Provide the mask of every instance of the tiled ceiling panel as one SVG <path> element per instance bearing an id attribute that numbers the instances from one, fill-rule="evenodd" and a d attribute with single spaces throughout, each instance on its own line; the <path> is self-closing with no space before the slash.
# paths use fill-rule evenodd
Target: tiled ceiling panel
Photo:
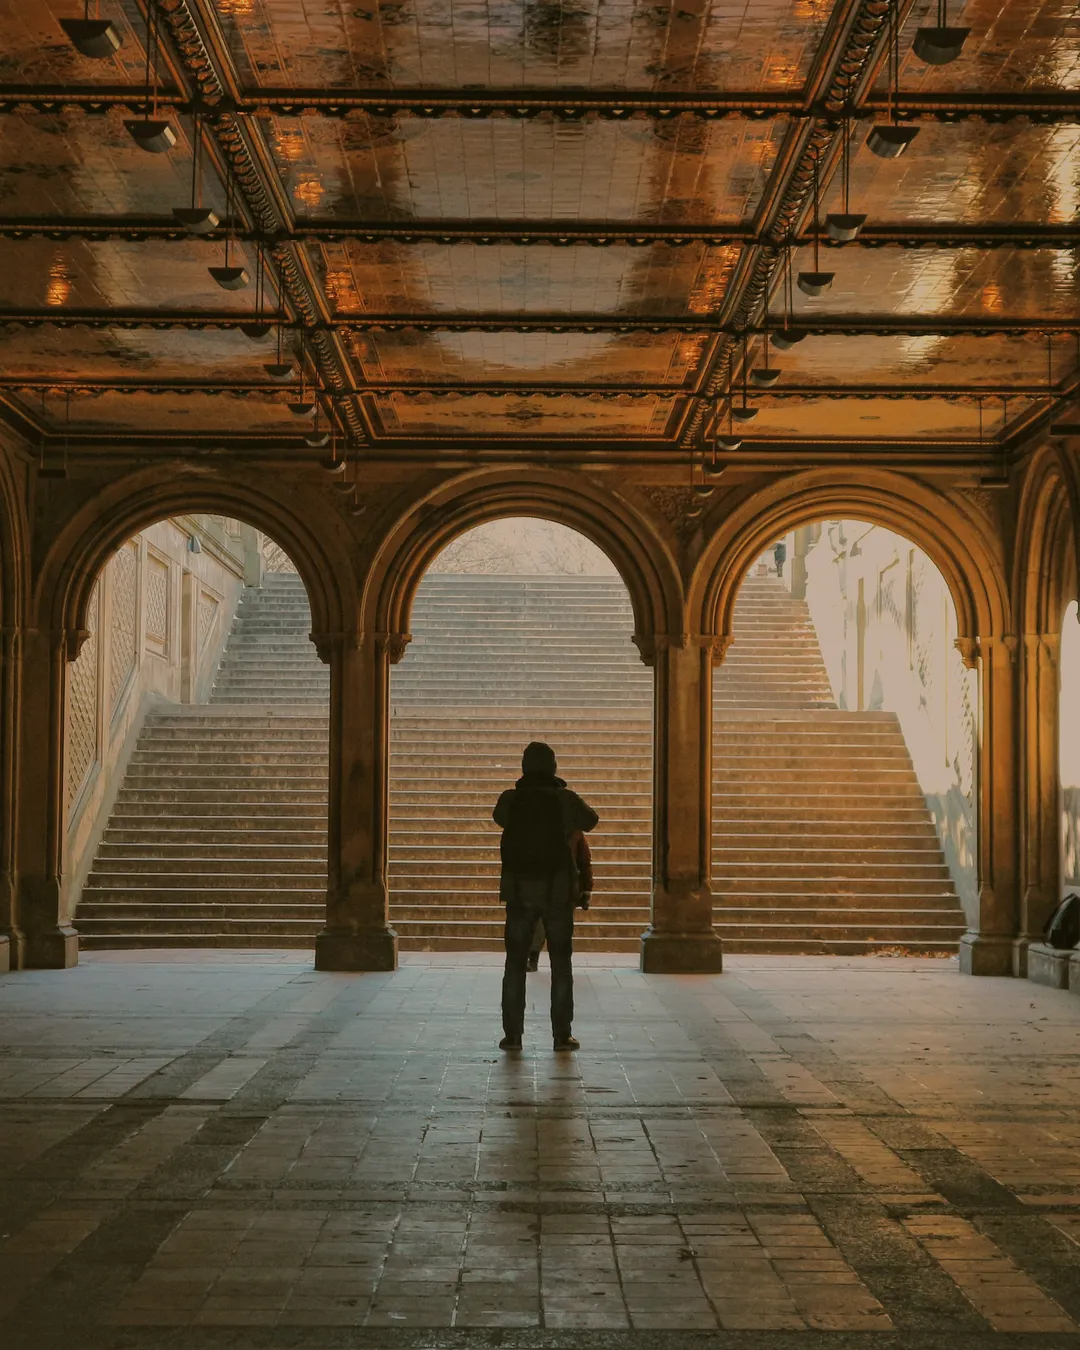
<path id="1" fill-rule="evenodd" d="M 481 313 L 652 314 L 668 317 L 709 313 L 718 308 L 740 251 L 736 248 L 674 247 L 659 245 L 646 248 L 536 245 L 526 248 L 507 243 L 489 246 L 424 244 L 405 247 L 396 244 L 331 246 L 323 249 L 327 289 L 335 313 Z"/>
<path id="2" fill-rule="evenodd" d="M 798 400 L 762 398 L 760 412 L 747 436 L 755 439 L 770 438 L 828 441 L 841 438 L 876 440 L 897 440 L 944 439 L 977 440 L 979 436 L 979 407 L 970 400 L 949 400 L 942 398 L 895 400 L 890 399 Z M 996 428 L 994 419 L 987 410 L 984 414 L 984 434 L 988 441 Z M 1029 404 L 1018 399 L 1015 411 L 1020 414 Z M 1000 413 L 997 409 L 995 416 L 1000 422 Z"/>
<path id="3" fill-rule="evenodd" d="M 682 384 L 698 365 L 704 344 L 703 339 L 651 334 L 620 335 L 575 333 L 405 333 L 358 334 L 350 340 L 365 377 L 371 380 L 505 382 L 605 382 L 613 384 Z"/>
<path id="4" fill-rule="evenodd" d="M 137 147 L 124 127 L 124 113 L 116 109 L 105 115 L 86 116 L 80 113 L 27 114 L 19 118 L 0 117 L 0 212 L 6 217 L 33 216 L 94 217 L 107 221 L 128 216 L 160 216 L 171 222 L 172 207 L 187 205 L 191 199 L 191 148 L 188 119 L 173 115 L 169 120 L 177 135 L 177 144 L 169 154 L 148 154 Z M 203 202 L 224 214 L 223 193 L 204 156 L 202 178 Z"/>
<path id="5" fill-rule="evenodd" d="M 1050 88 L 1076 90 L 1080 85 L 1080 32 L 1074 0 L 949 0 L 948 24 L 971 28 L 961 59 L 947 66 L 927 66 L 909 50 L 919 27 L 936 25 L 937 0 L 916 0 L 901 35 L 902 62 L 900 86 L 903 91 L 944 92 L 957 90 L 990 89 L 1011 93 Z"/>
<path id="6" fill-rule="evenodd" d="M 0 305 L 11 307 L 174 309 L 208 312 L 253 312 L 253 290 L 222 291 L 207 272 L 209 266 L 223 263 L 224 244 L 202 241 L 92 243 L 81 240 L 54 241 L 39 238 L 4 244 L 6 256 L 18 262 L 0 269 Z M 246 265 L 253 272 L 255 261 L 253 252 L 233 246 L 229 263 Z"/>
<path id="7" fill-rule="evenodd" d="M 504 221 L 530 220 L 737 224 L 750 218 L 762 194 L 786 128 L 784 121 L 703 123 L 689 117 L 658 124 L 636 117 L 625 123 L 589 119 L 578 122 L 364 116 L 343 122 L 319 118 L 267 118 L 262 122 L 294 209 L 300 218 L 394 221 L 417 219 Z"/>
<path id="8" fill-rule="evenodd" d="M 276 389 L 263 369 L 263 363 L 276 359 L 273 338 L 253 342 L 239 331 L 123 330 L 101 331 L 44 327 L 32 330 L 18 328 L 0 329 L 3 376 L 55 377 L 59 379 L 105 380 L 139 378 L 148 381 L 188 380 L 195 381 L 255 381 L 266 385 L 268 394 Z"/>
<path id="9" fill-rule="evenodd" d="M 892 384 L 897 382 L 1038 388 L 1046 385 L 1049 357 L 1055 382 L 1064 378 L 1076 363 L 1075 343 L 1067 336 L 1058 337 L 1049 347 L 1045 338 L 1037 335 L 1009 338 L 1002 336 L 811 336 L 789 351 L 770 353 L 770 366 L 782 370 L 780 388 L 788 384 Z"/>
<path id="10" fill-rule="evenodd" d="M 670 417 L 671 400 L 652 397 L 631 397 L 615 398 L 568 396 L 556 399 L 533 397 L 470 395 L 442 398 L 432 395 L 410 396 L 395 394 L 375 397 L 381 425 L 390 436 L 433 435 L 517 438 L 523 436 L 549 438 L 655 437 L 662 434 Z"/>
<path id="11" fill-rule="evenodd" d="M 974 249 L 900 251 L 896 250 L 841 249 L 822 251 L 821 269 L 836 273 L 831 288 L 818 297 L 807 298 L 796 292 L 796 319 L 812 320 L 814 314 L 907 315 L 1036 319 L 1040 316 L 1062 319 L 1076 315 L 1076 267 L 1071 253 L 1047 249 L 982 251 Z M 795 250 L 794 268 L 796 272 L 815 270 L 812 248 Z"/>
<path id="12" fill-rule="evenodd" d="M 929 226 L 945 223 L 976 225 L 1015 222 L 1062 224 L 1074 222 L 1080 212 L 1080 126 L 1034 126 L 1024 120 L 997 126 L 971 121 L 952 124 L 924 123 L 909 150 L 896 160 L 879 159 L 865 146 L 870 124 L 860 123 L 853 139 L 850 194 L 852 210 L 869 213 L 870 223 L 900 223 Z M 838 174 L 822 200 L 822 211 L 840 210 L 841 180 Z"/>
<path id="13" fill-rule="evenodd" d="M 202 393 L 123 393 L 111 391 L 89 395 L 76 395 L 68 399 L 61 393 L 46 396 L 43 418 L 55 428 L 77 432 L 135 432 L 173 437 L 204 432 L 238 435 L 259 434 L 298 438 L 297 420 L 285 406 L 287 395 L 246 397 Z M 41 396 L 19 395 L 15 400 L 32 419 L 43 416 Z"/>
<path id="14" fill-rule="evenodd" d="M 75 51 L 60 27 L 59 19 L 82 17 L 83 4 L 67 0 L 0 0 L 0 79 L 4 84 L 85 85 L 119 86 L 143 84 L 145 79 L 145 21 L 138 5 L 129 0 L 110 4 L 102 15 L 113 22 L 122 39 L 120 50 L 109 59 L 89 59 Z M 171 87 L 164 71 L 161 87 Z"/>
<path id="15" fill-rule="evenodd" d="M 744 89 L 757 87 L 786 90 L 802 85 L 832 8 L 830 0 L 367 0 L 362 4 L 326 4 L 316 0 L 212 0 L 244 81 L 268 86 L 512 88 Z"/>

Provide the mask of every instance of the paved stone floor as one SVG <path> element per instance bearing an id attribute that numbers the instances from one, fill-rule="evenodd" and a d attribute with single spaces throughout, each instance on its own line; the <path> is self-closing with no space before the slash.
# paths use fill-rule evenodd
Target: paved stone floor
<path id="1" fill-rule="evenodd" d="M 963 979 L 951 961 L 734 957 L 722 977 L 646 977 L 617 957 L 578 961 L 578 1055 L 553 1055 L 543 1013 L 547 975 L 533 975 L 525 1054 L 511 1058 L 496 1051 L 499 966 L 491 957 L 410 956 L 395 976 L 317 974 L 294 953 L 91 954 L 75 971 L 22 973 L 0 978 L 0 1341 L 5 1350 L 61 1347 L 286 1348 L 645 1347 L 959 1347 L 1080 1345 L 1080 998 L 1015 981 Z"/>

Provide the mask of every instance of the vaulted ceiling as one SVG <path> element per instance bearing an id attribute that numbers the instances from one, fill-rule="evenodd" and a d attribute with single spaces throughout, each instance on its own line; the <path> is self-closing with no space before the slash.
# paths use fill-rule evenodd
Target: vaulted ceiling
<path id="1" fill-rule="evenodd" d="M 124 125 L 146 115 L 146 0 L 99 0 L 123 44 L 106 60 L 78 55 L 59 22 L 83 15 L 82 0 L 0 0 L 0 412 L 32 438 L 93 446 L 302 446 L 298 382 L 277 384 L 264 367 L 292 359 L 341 433 L 377 455 L 513 450 L 668 457 L 728 429 L 727 392 L 742 406 L 742 373 L 764 364 L 763 330 L 793 329 L 807 338 L 767 360 L 781 374 L 771 389 L 749 388 L 739 456 L 932 453 L 944 463 L 1013 454 L 1049 423 L 1072 392 L 1078 367 L 1077 250 L 1080 246 L 1080 36 L 1072 0 L 949 0 L 948 23 L 971 29 L 958 60 L 929 66 L 911 50 L 917 29 L 937 23 L 938 0 L 800 0 L 158 0 L 157 114 L 177 136 L 167 153 L 141 150 Z M 202 128 L 201 195 L 223 222 L 211 235 L 191 236 L 172 214 L 191 202 L 196 116 Z M 847 209 L 867 217 L 854 242 L 834 244 L 814 222 L 815 164 L 822 216 Z M 866 144 L 872 126 L 892 122 L 919 132 L 902 157 L 881 159 Z M 230 263 L 247 266 L 249 287 L 223 291 L 207 271 L 224 263 L 227 233 Z M 807 296 L 789 280 L 808 270 L 835 274 L 824 293 Z M 261 306 L 272 326 L 265 336 L 246 335 Z"/>

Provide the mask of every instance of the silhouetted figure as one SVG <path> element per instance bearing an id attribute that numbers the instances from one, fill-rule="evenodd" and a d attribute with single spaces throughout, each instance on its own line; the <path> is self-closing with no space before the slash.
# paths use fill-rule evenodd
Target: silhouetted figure
<path id="1" fill-rule="evenodd" d="M 786 543 L 782 540 L 774 544 L 773 552 L 776 574 L 782 578 L 784 565 L 786 560 Z"/>
<path id="2" fill-rule="evenodd" d="M 551 1024 L 555 1050 L 576 1050 L 579 1044 L 572 1034 L 573 1008 L 572 952 L 574 909 L 581 896 L 578 868 L 569 842 L 576 832 L 590 832 L 598 822 L 597 814 L 557 776 L 554 750 L 543 742 L 532 742 L 524 749 L 521 777 L 513 788 L 501 794 L 493 812 L 494 821 L 503 829 L 501 844 L 502 871 L 499 894 L 506 907 L 505 943 L 506 957 L 502 991 L 503 1038 L 499 1048 L 517 1050 L 521 1049 L 526 995 L 526 972 L 531 942 L 539 919 L 544 921 L 551 969 Z"/>
<path id="3" fill-rule="evenodd" d="M 583 832 L 578 830 L 570 838 L 570 849 L 577 869 L 579 896 L 575 907 L 585 910 L 590 908 L 591 896 L 594 886 L 591 849 Z M 529 973 L 538 971 L 539 957 L 546 938 L 544 921 L 541 917 L 536 924 L 531 942 L 526 969 Z"/>

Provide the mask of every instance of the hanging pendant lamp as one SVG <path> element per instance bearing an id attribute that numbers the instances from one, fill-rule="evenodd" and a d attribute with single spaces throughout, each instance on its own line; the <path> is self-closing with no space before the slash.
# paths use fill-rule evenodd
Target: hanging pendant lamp
<path id="1" fill-rule="evenodd" d="M 211 233 L 219 225 L 219 217 L 211 208 L 202 206 L 202 137 L 203 133 L 202 114 L 195 112 L 192 121 L 192 157 L 191 206 L 173 208 L 173 217 L 192 235 L 203 235 Z"/>
<path id="2" fill-rule="evenodd" d="M 947 26 L 947 0 L 938 0 L 936 26 L 919 27 L 912 50 L 919 59 L 930 65 L 946 65 L 956 60 L 961 55 L 965 41 L 970 34 L 970 28 Z"/>
<path id="3" fill-rule="evenodd" d="M 818 296 L 830 287 L 836 274 L 820 271 L 820 221 L 819 217 L 820 195 L 820 150 L 815 154 L 812 184 L 814 271 L 799 271 L 797 282 L 799 289 L 809 296 Z"/>
<path id="4" fill-rule="evenodd" d="M 146 88 L 146 106 L 144 118 L 126 119 L 124 124 L 132 138 L 140 148 L 150 153 L 163 153 L 171 150 L 176 143 L 176 134 L 168 120 L 158 119 L 158 82 L 159 24 L 156 0 L 148 0 L 146 21 L 147 29 L 145 68 Z"/>
<path id="5" fill-rule="evenodd" d="M 99 17 L 99 3 L 95 3 L 95 18 L 90 18 L 90 0 L 85 0 L 83 19 L 59 19 L 60 25 L 76 50 L 82 55 L 92 59 L 106 59 L 113 56 L 122 45 L 122 36 L 114 24 Z"/>
<path id="6" fill-rule="evenodd" d="M 887 63 L 890 69 L 889 88 L 890 122 L 873 126 L 869 134 L 866 143 L 871 152 L 882 158 L 896 158 L 905 152 L 920 132 L 918 127 L 900 125 L 898 119 L 899 73 L 899 27 L 897 11 L 899 0 L 889 0 L 887 43 Z"/>
<path id="7" fill-rule="evenodd" d="M 839 213 L 829 213 L 826 217 L 826 230 L 831 240 L 840 243 L 852 242 L 856 239 L 867 218 L 865 214 L 851 213 L 849 200 L 850 188 L 850 153 L 851 127 L 849 121 L 845 119 L 842 128 L 842 175 L 843 211 Z"/>
<path id="8" fill-rule="evenodd" d="M 250 339 L 257 341 L 268 337 L 273 331 L 272 324 L 266 320 L 263 314 L 263 304 L 265 293 L 265 259 L 262 245 L 256 245 L 255 316 L 252 322 L 242 325 L 241 331 Z"/>
<path id="9" fill-rule="evenodd" d="M 217 285 L 226 291 L 234 291 L 246 288 L 250 282 L 250 276 L 245 267 L 241 265 L 229 265 L 230 249 L 235 217 L 235 197 L 231 175 L 226 178 L 226 210 L 224 266 L 209 266 L 208 272 Z"/>

